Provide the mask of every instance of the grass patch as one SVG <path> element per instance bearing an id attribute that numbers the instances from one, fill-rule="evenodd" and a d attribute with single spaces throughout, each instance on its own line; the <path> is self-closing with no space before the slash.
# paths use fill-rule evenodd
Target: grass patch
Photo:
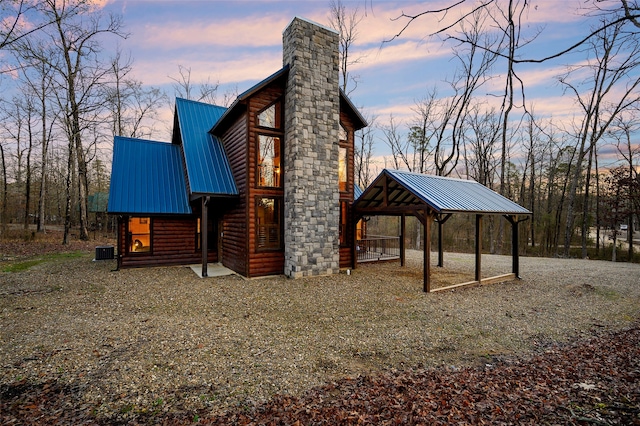
<path id="1" fill-rule="evenodd" d="M 86 253 L 79 251 L 73 252 L 47 254 L 30 259 L 10 262 L 2 267 L 2 272 L 14 273 L 25 271 L 39 264 L 64 260 L 82 257 Z"/>

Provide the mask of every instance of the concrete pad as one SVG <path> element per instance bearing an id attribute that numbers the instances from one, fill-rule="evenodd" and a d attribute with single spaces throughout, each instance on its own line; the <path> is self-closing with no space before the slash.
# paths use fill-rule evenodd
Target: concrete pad
<path id="1" fill-rule="evenodd" d="M 207 277 L 205 278 L 212 277 L 217 277 L 224 276 L 233 275 L 236 273 L 231 270 L 225 267 L 218 263 L 207 263 Z M 188 266 L 202 279 L 202 264 L 196 264 Z"/>

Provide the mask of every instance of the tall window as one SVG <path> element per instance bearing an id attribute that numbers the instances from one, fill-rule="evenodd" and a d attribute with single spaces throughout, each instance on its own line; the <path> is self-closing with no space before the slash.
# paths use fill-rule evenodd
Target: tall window
<path id="1" fill-rule="evenodd" d="M 343 192 L 347 191 L 347 148 L 343 147 L 339 147 L 339 167 L 338 171 L 339 189 L 342 193 Z"/>
<path id="2" fill-rule="evenodd" d="M 277 101 L 257 114 L 256 119 L 259 132 L 256 136 L 257 144 L 257 157 L 256 162 L 257 166 L 256 175 L 257 179 L 256 184 L 259 187 L 265 187 L 278 188 L 282 186 L 282 181 L 281 177 L 282 169 L 281 153 L 282 149 L 282 101 Z"/>
<path id="3" fill-rule="evenodd" d="M 258 186 L 267 187 L 281 187 L 281 140 L 279 137 L 263 135 L 258 135 Z"/>
<path id="4" fill-rule="evenodd" d="M 339 141 L 340 145 L 339 150 L 339 166 L 338 171 L 339 191 L 343 192 L 347 192 L 348 170 L 347 154 L 348 152 L 347 148 L 348 144 L 348 135 L 347 131 L 341 123 L 339 129 Z"/>
<path id="5" fill-rule="evenodd" d="M 130 217 L 128 223 L 128 249 L 130 253 L 143 253 L 151 251 L 151 219 L 148 217 Z"/>
<path id="6" fill-rule="evenodd" d="M 260 197 L 256 199 L 256 217 L 257 249 L 281 249 L 281 228 L 280 224 L 281 208 L 281 200 L 277 198 Z"/>

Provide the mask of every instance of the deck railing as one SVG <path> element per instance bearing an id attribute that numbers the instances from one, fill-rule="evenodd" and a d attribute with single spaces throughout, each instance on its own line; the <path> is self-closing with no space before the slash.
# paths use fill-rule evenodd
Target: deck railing
<path id="1" fill-rule="evenodd" d="M 400 256 L 400 237 L 382 236 L 375 236 L 371 235 L 363 239 L 359 239 L 356 244 L 357 260 L 359 262 L 365 262 L 385 260 L 398 259 Z"/>

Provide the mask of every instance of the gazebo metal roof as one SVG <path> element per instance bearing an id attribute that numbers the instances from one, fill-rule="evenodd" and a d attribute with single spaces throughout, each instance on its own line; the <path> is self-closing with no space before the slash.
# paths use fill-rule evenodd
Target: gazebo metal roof
<path id="1" fill-rule="evenodd" d="M 456 213 L 517 215 L 525 215 L 532 214 L 529 210 L 475 181 L 458 179 L 393 170 L 385 169 L 354 203 L 355 210 L 374 214 L 379 211 L 387 214 L 404 211 L 408 212 L 418 209 L 428 208 L 436 214 Z"/>

